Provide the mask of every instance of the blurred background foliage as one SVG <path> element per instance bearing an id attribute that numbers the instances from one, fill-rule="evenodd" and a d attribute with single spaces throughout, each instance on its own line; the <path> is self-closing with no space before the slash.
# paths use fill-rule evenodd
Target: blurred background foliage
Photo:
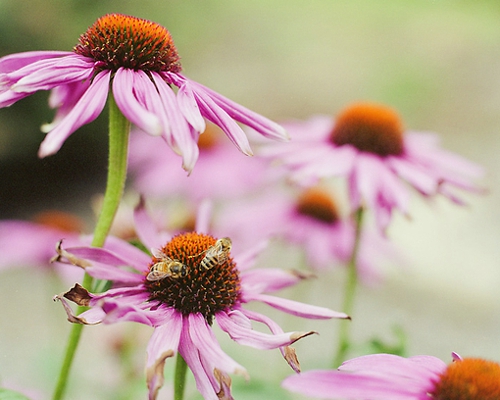
<path id="1" fill-rule="evenodd" d="M 376 335 L 385 337 L 390 344 L 395 322 L 408 333 L 409 354 L 428 353 L 449 361 L 450 351 L 500 360 L 500 294 L 499 197 L 500 63 L 500 4 L 499 0 L 263 0 L 245 1 L 223 0 L 32 0 L 28 2 L 0 0 L 0 56 L 31 50 L 71 50 L 81 33 L 102 14 L 117 12 L 153 20 L 171 31 L 182 60 L 185 74 L 236 101 L 277 121 L 322 113 L 333 114 L 352 101 L 369 100 L 386 103 L 399 110 L 409 129 L 440 132 L 443 146 L 485 166 L 489 172 L 484 184 L 489 190 L 487 197 L 470 197 L 470 207 L 464 210 L 438 200 L 432 208 L 415 200 L 410 221 L 398 217 L 388 233 L 411 264 L 411 277 L 395 273 L 383 286 L 362 291 L 352 329 L 360 340 Z M 73 211 L 88 217 L 91 213 L 90 198 L 104 190 L 107 148 L 106 113 L 71 136 L 57 154 L 40 161 L 35 154 L 43 137 L 39 125 L 51 121 L 53 113 L 47 106 L 48 93 L 38 93 L 0 111 L 0 218 L 28 218 L 47 207 Z M 0 378 L 24 387 L 33 387 L 45 394 L 51 390 L 69 328 L 60 309 L 48 300 L 61 288 L 41 272 L 11 272 L 2 274 L 1 290 Z M 121 337 L 121 327 L 102 327 L 108 338 L 102 341 L 95 330 L 88 329 L 75 373 L 80 379 L 72 385 L 70 398 L 141 398 L 145 394 L 141 367 L 137 373 L 136 387 L 121 388 L 122 377 L 111 360 L 110 342 Z M 276 399 L 288 396 L 275 385 L 289 373 L 277 351 L 262 353 L 223 341 L 222 347 L 249 369 L 253 387 L 235 378 L 236 398 L 261 398 L 272 390 Z M 323 334 L 297 343 L 298 353 L 304 369 L 330 367 L 320 356 L 332 353 L 336 322 L 319 322 L 312 327 Z M 343 279 L 334 273 L 329 279 L 305 283 L 301 289 L 283 294 L 336 309 L 339 303 L 336 293 Z M 138 346 L 135 356 L 140 367 L 150 330 L 132 327 Z M 310 324 L 278 315 L 274 318 L 287 329 L 311 328 Z"/>

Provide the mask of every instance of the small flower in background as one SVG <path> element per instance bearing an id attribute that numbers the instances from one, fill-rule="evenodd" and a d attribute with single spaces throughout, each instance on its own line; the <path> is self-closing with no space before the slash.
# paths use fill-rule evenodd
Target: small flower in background
<path id="1" fill-rule="evenodd" d="M 109 14 L 100 18 L 83 34 L 72 52 L 56 51 L 38 51 L 15 54 L 0 58 L 0 107 L 7 107 L 37 91 L 53 89 L 49 101 L 50 106 L 58 109 L 54 121 L 43 128 L 48 133 L 40 147 L 39 156 L 44 157 L 56 153 L 68 136 L 80 127 L 94 120 L 104 108 L 110 87 L 118 107 L 127 119 L 149 134 L 163 137 L 171 148 L 183 156 L 183 167 L 190 172 L 198 157 L 197 143 L 199 134 L 205 130 L 205 118 L 219 126 L 239 149 L 248 156 L 252 154 L 246 135 L 235 121 L 241 122 L 267 137 L 280 140 L 288 139 L 285 130 L 275 123 L 237 104 L 204 86 L 183 76 L 178 54 L 170 34 L 164 27 L 150 21 L 120 14 Z M 175 93 L 171 86 L 176 86 L 179 90 Z"/>
<path id="2" fill-rule="evenodd" d="M 135 215 L 138 235 L 144 244 L 152 247 L 152 257 L 125 242 L 116 241 L 112 248 L 105 249 L 88 247 L 59 248 L 59 261 L 71 263 L 82 267 L 95 278 L 111 280 L 115 287 L 101 294 L 91 294 L 78 285 L 68 292 L 56 297 L 62 302 L 71 322 L 90 324 L 132 321 L 155 327 L 147 349 L 148 354 L 146 370 L 150 398 L 155 398 L 163 382 L 163 369 L 166 359 L 179 353 L 184 359 L 194 375 L 198 389 L 205 399 L 231 398 L 229 373 L 238 373 L 246 376 L 246 370 L 222 351 L 211 329 L 214 320 L 237 343 L 261 349 L 279 348 L 286 360 L 296 372 L 300 365 L 290 344 L 314 332 L 284 332 L 274 321 L 262 314 L 244 309 L 243 304 L 252 301 L 259 301 L 296 316 L 315 319 L 348 318 L 346 314 L 265 294 L 296 284 L 304 277 L 298 274 L 277 269 L 249 270 L 259 252 L 253 250 L 241 255 L 232 255 L 230 243 L 207 234 L 210 208 L 202 206 L 197 219 L 196 231 L 173 236 L 168 233 L 159 234 L 141 204 Z M 74 315 L 66 299 L 92 308 L 78 316 Z M 271 335 L 252 330 L 252 321 L 262 323 L 270 329 Z"/>
<path id="3" fill-rule="evenodd" d="M 188 177 L 177 166 L 177 159 L 165 156 L 165 148 L 153 138 L 137 130 L 132 132 L 130 140 L 129 163 L 129 169 L 136 190 L 149 198 L 155 197 L 182 196 L 191 200 L 196 204 L 201 200 L 207 198 L 213 199 L 232 198 L 250 193 L 261 186 L 266 175 L 269 163 L 264 159 L 257 157 L 242 157 L 224 137 L 220 128 L 212 123 L 208 123 L 204 132 L 199 136 L 198 147 L 200 152 L 197 167 Z"/>
<path id="4" fill-rule="evenodd" d="M 279 239 L 304 249 L 307 265 L 318 271 L 334 266 L 345 266 L 352 255 L 356 232 L 352 219 L 341 215 L 337 202 L 331 190 L 325 187 L 317 186 L 303 189 L 292 188 L 288 190 L 273 188 L 267 191 L 264 195 L 227 205 L 214 222 L 214 230 L 220 235 L 229 235 L 235 242 L 253 246 L 264 238 L 272 238 Z M 365 229 L 362 235 L 357 266 L 360 278 L 365 283 L 373 283 L 381 278 L 380 263 L 393 257 L 395 253 L 389 242 L 379 234 Z M 252 229 L 244 230 L 240 226 L 252 226 Z"/>
<path id="5" fill-rule="evenodd" d="M 341 176 L 347 178 L 350 199 L 353 210 L 363 206 L 373 210 L 379 228 L 385 231 L 390 221 L 393 209 L 397 209 L 403 213 L 408 214 L 410 194 L 406 186 L 407 183 L 427 198 L 440 194 L 459 204 L 464 204 L 455 194 L 453 188 L 476 192 L 482 191 L 471 182 L 484 174 L 481 167 L 457 155 L 439 148 L 439 140 L 435 134 L 418 132 L 405 131 L 401 120 L 394 110 L 383 105 L 368 103 L 356 103 L 343 110 L 335 120 L 328 116 L 317 116 L 307 121 L 284 124 L 290 133 L 293 142 L 283 145 L 269 146 L 261 150 L 264 155 L 279 159 L 290 172 L 291 178 L 295 181 L 306 186 L 312 185 L 322 178 Z"/>
<path id="6" fill-rule="evenodd" d="M 461 358 L 453 353 L 454 361 L 448 366 L 440 359 L 430 356 L 418 356 L 407 358 L 385 354 L 375 354 L 352 359 L 345 362 L 336 370 L 328 371 L 324 370 L 310 371 L 286 378 L 283 382 L 283 386 L 290 391 L 301 393 L 305 395 L 325 399 L 366 400 L 382 399 L 387 400 L 500 400 L 500 365 L 494 362 L 476 358 Z"/>
<path id="7" fill-rule="evenodd" d="M 57 242 L 64 238 L 67 243 L 72 246 L 81 245 L 90 243 L 90 239 L 86 240 L 82 235 L 84 224 L 78 217 L 61 211 L 49 210 L 34 216 L 33 221 L 15 220 L 0 220 L 0 270 L 15 267 L 57 268 L 59 274 L 67 275 L 73 280 L 76 276 L 81 277 L 82 273 L 77 269 L 69 269 L 54 265 L 50 261 L 54 254 L 54 249 Z"/>

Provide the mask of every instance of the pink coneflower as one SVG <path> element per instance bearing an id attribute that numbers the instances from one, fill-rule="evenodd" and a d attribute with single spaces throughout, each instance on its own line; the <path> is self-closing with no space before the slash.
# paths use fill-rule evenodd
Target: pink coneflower
<path id="1" fill-rule="evenodd" d="M 84 243 L 81 237 L 83 229 L 83 222 L 75 216 L 61 211 L 50 210 L 37 214 L 32 221 L 18 220 L 4 220 L 0 221 L 0 270 L 15 267 L 54 267 L 49 263 L 54 254 L 54 245 L 64 237 L 68 244 L 72 246 Z"/>
<path id="2" fill-rule="evenodd" d="M 361 357 L 346 361 L 340 366 L 338 371 L 310 371 L 286 378 L 282 385 L 289 390 L 310 396 L 326 399 L 365 400 L 500 400 L 500 364 L 476 358 L 461 358 L 454 353 L 454 362 L 448 366 L 441 360 L 431 356 L 419 356 L 408 358 L 385 354 L 375 354 Z"/>
<path id="3" fill-rule="evenodd" d="M 261 196 L 228 205 L 216 220 L 214 229 L 220 234 L 226 234 L 232 237 L 235 241 L 249 244 L 257 243 L 264 238 L 276 238 L 304 249 L 308 266 L 317 270 L 323 270 L 328 267 L 346 265 L 351 256 L 355 240 L 355 227 L 352 219 L 343 216 L 334 195 L 324 187 L 316 186 L 298 190 L 273 190 Z M 386 258 L 391 251 L 388 242 L 376 232 L 365 231 L 362 236 L 358 257 L 358 272 L 360 277 L 366 284 L 378 279 L 380 274 L 376 267 L 381 258 Z M 240 226 L 253 226 L 252 230 L 241 230 Z"/>
<path id="4" fill-rule="evenodd" d="M 146 370 L 150 398 L 154 399 L 163 383 L 163 367 L 166 359 L 179 353 L 184 359 L 194 375 L 198 389 L 205 399 L 231 399 L 229 373 L 246 374 L 246 370 L 222 351 L 211 329 L 214 320 L 235 342 L 261 349 L 279 348 L 290 366 L 298 372 L 299 367 L 295 352 L 289 345 L 312 332 L 285 332 L 272 320 L 264 315 L 244 308 L 244 302 L 259 301 L 291 314 L 312 319 L 348 318 L 346 314 L 264 294 L 293 285 L 302 279 L 300 275 L 276 269 L 248 270 L 257 254 L 251 251 L 240 256 L 231 254 L 231 248 L 221 247 L 225 252 L 213 254 L 212 250 L 220 241 L 208 234 L 206 213 L 198 216 L 196 231 L 170 236 L 160 245 L 160 236 L 142 208 L 136 214 L 137 232 L 143 243 L 152 247 L 153 257 L 126 242 L 116 243 L 111 250 L 89 247 L 59 248 L 60 260 L 82 266 L 94 278 L 111 280 L 115 287 L 101 294 L 91 294 L 78 285 L 65 294 L 57 296 L 63 303 L 70 321 L 89 324 L 134 321 L 156 328 L 149 342 Z M 92 308 L 78 316 L 73 315 L 66 299 Z M 252 321 L 266 325 L 272 334 L 266 334 L 252 329 Z M 208 254 L 215 257 L 212 263 L 203 261 Z"/>
<path id="5" fill-rule="evenodd" d="M 388 225 L 394 208 L 408 214 L 410 195 L 407 183 L 426 197 L 441 194 L 459 204 L 464 204 L 453 192 L 455 188 L 471 191 L 478 191 L 472 180 L 482 175 L 482 168 L 477 165 L 449 152 L 439 148 L 438 137 L 432 133 L 406 132 L 400 119 L 396 112 L 390 108 L 382 105 L 369 103 L 357 103 L 348 107 L 339 114 L 335 120 L 328 116 L 317 116 L 307 121 L 286 124 L 293 140 L 285 146 L 271 146 L 265 151 L 267 155 L 280 159 L 290 171 L 293 180 L 308 186 L 323 178 L 342 176 L 347 178 L 351 204 L 354 210 L 364 205 L 374 211 L 379 228 L 384 230 Z"/>
<path id="6" fill-rule="evenodd" d="M 6 56 L 0 59 L 0 107 L 6 107 L 37 91 L 53 89 L 49 102 L 51 107 L 58 109 L 54 122 L 46 126 L 47 135 L 40 148 L 39 155 L 43 157 L 57 152 L 68 136 L 81 126 L 94 120 L 102 111 L 111 88 L 118 107 L 127 119 L 149 134 L 163 137 L 170 146 L 183 157 L 183 167 L 191 171 L 198 156 L 197 140 L 199 135 L 205 128 L 205 118 L 220 126 L 234 144 L 245 154 L 252 154 L 246 135 L 235 121 L 248 125 L 264 136 L 276 139 L 286 139 L 286 134 L 280 126 L 182 75 L 178 54 L 170 34 L 164 27 L 150 21 L 120 14 L 109 14 L 100 18 L 83 34 L 72 52 L 56 51 L 39 51 L 22 53 Z"/>
<path id="7" fill-rule="evenodd" d="M 178 159 L 165 156 L 166 144 L 162 146 L 154 138 L 136 130 L 131 133 L 129 157 L 129 170 L 132 176 L 134 187 L 141 193 L 148 197 L 182 196 L 196 203 L 205 198 L 216 199 L 241 196 L 257 189 L 262 183 L 266 174 L 269 162 L 260 157 L 241 157 L 240 153 L 224 138 L 222 130 L 213 123 L 208 123 L 205 130 L 200 136 L 198 141 L 199 155 L 197 166 L 188 177 L 181 169 L 177 168 Z"/>

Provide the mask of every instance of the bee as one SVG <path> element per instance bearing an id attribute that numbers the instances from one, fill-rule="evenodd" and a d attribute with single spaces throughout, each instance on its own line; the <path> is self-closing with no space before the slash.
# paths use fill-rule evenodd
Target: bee
<path id="1" fill-rule="evenodd" d="M 175 279 L 186 276 L 187 268 L 184 264 L 177 260 L 172 259 L 165 254 L 161 251 L 152 250 L 153 256 L 160 260 L 151 266 L 150 272 L 148 274 L 146 278 L 149 281 L 156 281 L 161 280 L 167 277 L 170 277 Z"/>
<path id="2" fill-rule="evenodd" d="M 200 264 L 200 266 L 206 270 L 208 270 L 227 261 L 232 246 L 232 242 L 230 238 L 224 237 L 225 238 L 218 239 L 214 245 L 209 247 L 206 251 L 205 255 Z"/>

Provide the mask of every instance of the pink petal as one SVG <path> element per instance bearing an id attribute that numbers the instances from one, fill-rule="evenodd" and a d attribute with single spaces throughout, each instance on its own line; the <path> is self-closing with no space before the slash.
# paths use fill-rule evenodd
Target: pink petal
<path id="1" fill-rule="evenodd" d="M 209 227 L 212 214 L 213 203 L 209 199 L 202 201 L 197 210 L 196 221 L 195 231 L 199 233 L 209 233 Z"/>
<path id="2" fill-rule="evenodd" d="M 425 392 L 412 390 L 399 382 L 395 382 L 388 377 L 373 376 L 335 371 L 310 371 L 296 375 L 293 375 L 285 379 L 282 384 L 284 388 L 294 392 L 298 392 L 307 396 L 317 397 L 327 399 L 366 400 L 418 400 L 420 395 L 424 396 Z"/>
<path id="3" fill-rule="evenodd" d="M 188 122 L 196 131 L 201 132 L 205 131 L 206 125 L 205 120 L 202 116 L 194 95 L 189 85 L 187 85 L 185 80 L 179 81 L 177 79 L 175 84 L 179 87 L 177 94 L 177 101 L 181 110 L 181 111 Z M 173 74 L 170 74 L 169 77 L 170 79 Z"/>
<path id="4" fill-rule="evenodd" d="M 299 317 L 313 319 L 323 319 L 338 318 L 345 319 L 350 318 L 347 314 L 335 311 L 322 307 L 310 305 L 287 299 L 280 298 L 263 294 L 250 294 L 244 293 L 243 298 L 245 302 L 254 301 L 260 301 L 280 310 Z"/>
<path id="5" fill-rule="evenodd" d="M 42 158 L 49 155 L 56 153 L 60 148 L 66 139 L 76 130 L 83 125 L 93 121 L 100 114 L 103 109 L 107 99 L 109 84 L 110 72 L 100 72 L 94 79 L 92 83 L 73 108 L 55 128 L 47 134 L 40 147 L 38 155 Z"/>
<path id="6" fill-rule="evenodd" d="M 144 199 L 141 198 L 141 200 L 134 210 L 134 218 L 135 228 L 140 241 L 146 246 L 151 248 L 158 249 L 165 245 L 167 239 L 164 234 L 160 234 L 159 230 L 155 224 L 153 220 L 146 211 Z"/>
<path id="7" fill-rule="evenodd" d="M 192 342 L 198 350 L 202 358 L 209 360 L 212 365 L 218 369 L 230 373 L 238 373 L 246 376 L 246 370 L 239 364 L 222 351 L 214 334 L 211 328 L 201 314 L 189 314 L 189 327 L 190 325 L 189 334 Z"/>
<path id="8" fill-rule="evenodd" d="M 190 81 L 192 85 L 194 94 L 206 99 L 210 98 L 213 102 L 215 104 L 223 110 L 232 118 L 254 129 L 261 134 L 267 137 L 277 140 L 285 141 L 289 139 L 287 132 L 283 127 L 272 121 L 242 106 L 231 100 L 208 88 L 194 81 Z"/>
<path id="9" fill-rule="evenodd" d="M 238 343 L 260 349 L 273 349 L 289 345 L 303 337 L 311 334 L 314 332 L 290 332 L 278 334 L 267 334 L 253 330 L 249 319 L 241 311 L 231 311 L 226 313 L 222 312 L 216 314 L 216 319 L 221 329 L 227 333 L 234 340 Z"/>
<path id="10" fill-rule="evenodd" d="M 16 80 L 10 90 L 17 92 L 28 92 L 30 93 L 41 90 L 48 90 L 57 86 L 92 78 L 94 62 L 76 55 L 40 61 L 8 75 L 9 77 Z"/>
<path id="11" fill-rule="evenodd" d="M 272 292 L 297 284 L 301 280 L 306 278 L 306 275 L 298 273 L 297 271 L 287 271 L 279 269 L 270 268 L 268 269 L 258 269 L 247 271 L 241 274 L 241 282 L 245 292 L 247 291 L 251 291 L 255 293 Z"/>
<path id="12" fill-rule="evenodd" d="M 195 379 L 197 388 L 203 397 L 204 399 L 213 400 L 219 400 L 217 393 L 219 389 L 217 386 L 217 382 L 213 374 L 213 370 L 207 367 L 204 363 L 205 360 L 202 359 L 198 349 L 192 341 L 189 335 L 189 331 L 190 327 L 186 317 L 185 320 L 186 322 L 181 334 L 181 340 L 179 348 L 179 352 L 185 360 Z"/>
<path id="13" fill-rule="evenodd" d="M 133 123 L 146 132 L 154 136 L 159 136 L 162 132 L 162 126 L 159 118 L 146 108 L 144 101 L 145 92 L 140 93 L 140 82 L 144 83 L 143 79 L 148 79 L 143 71 L 136 71 L 124 68 L 119 68 L 116 72 L 113 81 L 113 93 L 117 106 L 126 118 Z M 156 91 L 154 84 L 149 80 L 149 87 L 145 90 Z"/>
<path id="14" fill-rule="evenodd" d="M 0 73 L 8 73 L 22 68 L 27 65 L 34 63 L 41 60 L 58 57 L 70 55 L 74 54 L 73 52 L 61 51 L 28 51 L 30 52 L 25 52 L 8 55 L 0 58 Z"/>
<path id="15" fill-rule="evenodd" d="M 183 158 L 183 168 L 188 171 L 192 170 L 199 154 L 197 143 L 192 134 L 189 126 L 179 107 L 176 97 L 173 91 L 159 75 L 153 73 L 152 77 L 158 89 L 165 115 L 171 125 L 171 132 L 167 136 L 167 140 L 173 149 L 179 151 Z"/>
<path id="16" fill-rule="evenodd" d="M 106 299 L 99 302 L 99 305 L 106 314 L 106 316 L 102 321 L 103 323 L 110 324 L 120 322 L 125 322 L 127 321 L 141 323 L 152 327 L 156 321 L 154 317 L 154 313 L 140 308 L 131 304 L 124 303 L 120 300 Z"/>
<path id="17" fill-rule="evenodd" d="M 253 153 L 247 138 L 245 134 L 241 128 L 214 100 L 206 91 L 197 87 L 195 91 L 194 82 L 190 81 L 185 82 L 186 90 L 189 85 L 203 116 L 217 125 L 221 128 L 240 151 L 247 155 L 252 155 Z"/>
<path id="18" fill-rule="evenodd" d="M 149 341 L 147 348 L 146 377 L 149 390 L 149 399 L 156 399 L 158 391 L 163 385 L 164 381 L 164 366 L 167 358 L 172 357 L 176 354 L 178 349 L 183 325 L 183 320 L 182 315 L 173 310 L 165 310 L 170 316 L 168 322 L 163 325 L 156 327 Z"/>

